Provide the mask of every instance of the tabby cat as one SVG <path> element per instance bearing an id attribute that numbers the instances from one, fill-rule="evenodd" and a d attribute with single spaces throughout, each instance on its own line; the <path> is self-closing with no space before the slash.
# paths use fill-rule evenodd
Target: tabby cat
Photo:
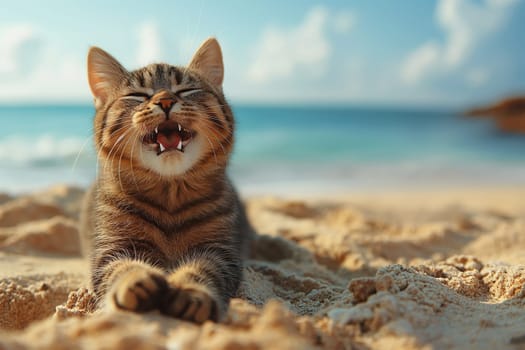
<path id="1" fill-rule="evenodd" d="M 208 320 L 219 321 L 227 309 L 230 298 L 236 293 L 241 279 L 242 261 L 251 230 L 238 197 L 225 172 L 234 139 L 234 118 L 222 92 L 223 64 L 220 46 L 213 37 L 201 44 L 187 68 L 163 64 L 152 64 L 134 71 L 128 71 L 114 58 L 100 48 L 92 47 L 88 55 L 88 81 L 95 100 L 94 139 L 98 155 L 98 178 L 86 196 L 81 222 L 81 230 L 91 257 L 91 283 L 101 306 L 137 312 L 143 312 L 156 309 L 167 315 L 198 323 Z"/>

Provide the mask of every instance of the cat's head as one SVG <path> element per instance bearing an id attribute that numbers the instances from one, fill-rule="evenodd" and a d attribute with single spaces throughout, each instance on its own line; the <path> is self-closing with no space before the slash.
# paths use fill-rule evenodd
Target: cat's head
<path id="1" fill-rule="evenodd" d="M 179 67 L 161 63 L 151 65 L 129 72 L 113 57 L 99 48 L 91 48 L 88 55 L 88 78 L 90 87 L 95 99 L 95 105 L 97 112 L 95 119 L 95 142 L 99 156 L 104 166 L 117 167 L 119 172 L 129 169 L 141 169 L 153 172 L 162 177 L 182 176 L 191 171 L 204 171 L 225 167 L 232 147 L 233 135 L 233 117 L 222 93 L 223 69 L 222 53 L 217 41 L 212 38 L 205 41 L 196 52 L 187 67 Z"/>

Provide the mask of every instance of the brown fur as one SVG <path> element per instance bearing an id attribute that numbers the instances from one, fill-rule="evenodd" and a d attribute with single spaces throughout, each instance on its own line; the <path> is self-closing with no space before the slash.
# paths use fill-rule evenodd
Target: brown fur
<path id="1" fill-rule="evenodd" d="M 192 321 L 219 320 L 226 310 L 230 298 L 235 294 L 241 279 L 242 259 L 251 230 L 238 197 L 225 172 L 233 143 L 234 123 L 232 112 L 222 93 L 222 56 L 216 39 L 208 39 L 197 52 L 187 69 L 163 64 L 153 64 L 129 73 L 112 56 L 97 48 L 92 48 L 88 57 L 88 76 L 97 111 L 94 122 L 94 138 L 98 153 L 99 169 L 97 181 L 87 195 L 81 222 L 86 246 L 92 261 L 92 286 L 102 304 L 112 307 L 139 312 L 157 309 L 166 314 Z M 183 154 L 173 151 L 159 156 L 142 144 L 145 135 L 166 119 L 174 120 L 197 133 Z M 167 114 L 161 109 L 172 106 L 165 103 L 165 99 L 171 99 L 175 106 Z M 182 91 L 198 89 L 188 97 L 181 97 Z M 178 173 L 185 161 L 191 163 L 184 172 Z M 156 167 L 152 165 L 160 159 L 165 161 Z M 140 92 L 149 95 L 142 100 Z"/>

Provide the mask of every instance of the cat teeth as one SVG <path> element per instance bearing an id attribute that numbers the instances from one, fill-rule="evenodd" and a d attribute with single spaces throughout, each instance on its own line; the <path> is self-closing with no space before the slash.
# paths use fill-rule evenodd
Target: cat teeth
<path id="1" fill-rule="evenodd" d="M 159 143 L 160 151 L 161 152 L 162 152 L 166 149 L 165 148 L 162 143 Z"/>
<path id="2" fill-rule="evenodd" d="M 182 127 L 181 124 L 177 124 L 178 130 L 180 133 L 183 129 L 186 132 L 188 132 L 188 130 Z M 157 135 L 159 133 L 158 129 L 158 125 L 154 130 Z"/>
<path id="3" fill-rule="evenodd" d="M 182 151 L 182 146 L 183 148 L 182 141 L 183 140 L 180 140 L 177 146 L 177 149 L 181 151 Z"/>

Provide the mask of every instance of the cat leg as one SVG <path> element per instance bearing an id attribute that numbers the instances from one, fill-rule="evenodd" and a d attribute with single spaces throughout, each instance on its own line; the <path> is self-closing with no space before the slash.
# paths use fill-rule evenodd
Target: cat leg
<path id="1" fill-rule="evenodd" d="M 99 296 L 103 299 L 106 307 L 136 312 L 144 312 L 159 308 L 163 296 L 168 290 L 168 286 L 165 275 L 163 271 L 143 261 L 127 259 L 118 259 L 110 262 L 98 271 L 103 282 L 97 287 L 95 284 L 95 290 Z"/>
<path id="2" fill-rule="evenodd" d="M 230 298 L 235 295 L 241 278 L 241 263 L 238 253 L 233 254 L 229 249 L 209 249 L 199 252 L 195 252 L 187 257 L 183 261 L 167 278 L 169 291 L 165 296 L 159 311 L 165 314 L 174 317 L 197 323 L 202 323 L 207 320 L 220 321 L 226 312 Z"/>
<path id="3" fill-rule="evenodd" d="M 109 237 L 101 230 L 95 237 L 91 259 L 91 282 L 99 304 L 105 308 L 126 310 L 137 312 L 144 312 L 158 308 L 162 296 L 167 290 L 166 271 L 160 267 L 165 265 L 164 257 L 153 242 L 144 239 L 131 237 Z"/>
<path id="4" fill-rule="evenodd" d="M 145 263 L 137 261 L 129 261 L 127 262 L 120 262 L 118 268 L 114 270 L 118 276 L 109 291 L 108 296 L 111 300 L 112 304 L 118 308 L 130 311 L 141 312 L 149 311 L 158 308 L 162 297 L 167 292 L 167 285 L 165 277 L 162 271 Z"/>

